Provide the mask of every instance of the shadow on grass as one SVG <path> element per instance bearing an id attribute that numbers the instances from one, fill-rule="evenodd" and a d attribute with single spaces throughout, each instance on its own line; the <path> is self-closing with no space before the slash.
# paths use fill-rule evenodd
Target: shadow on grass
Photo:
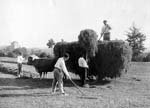
<path id="1" fill-rule="evenodd" d="M 26 71 L 23 71 L 24 75 L 23 77 L 19 78 L 0 78 L 0 90 L 9 90 L 24 89 L 29 89 L 44 88 L 50 88 L 52 84 L 53 79 L 45 79 L 39 80 L 41 79 L 37 78 L 38 75 L 37 74 Z M 0 71 L 4 74 L 10 74 L 16 76 L 17 72 L 17 69 L 13 69 L 6 67 L 2 65 L 1 66 Z M 103 81 L 94 82 L 93 84 L 93 82 L 89 82 L 90 85 L 104 85 L 109 83 L 111 82 L 107 80 L 103 80 Z M 70 87 L 74 86 L 70 80 L 64 80 L 64 86 Z M 81 83 L 79 79 L 73 79 L 74 82 L 79 86 L 81 86 Z M 29 78 L 32 76 L 34 78 Z M 4 86 L 6 87 L 1 87 Z"/>
<path id="2" fill-rule="evenodd" d="M 23 77 L 19 78 L 0 78 L 0 90 L 9 90 L 24 89 L 26 90 L 27 89 L 45 88 L 50 88 L 52 84 L 53 79 L 45 79 L 39 80 L 41 79 L 37 78 L 37 74 L 32 73 L 27 71 L 23 71 L 24 75 Z M 17 69 L 13 69 L 5 67 L 2 64 L 0 70 L 3 74 L 10 74 L 16 76 L 17 72 Z M 104 85 L 110 83 L 110 81 L 104 80 L 105 81 L 100 81 L 93 83 L 94 82 L 89 82 L 90 85 Z M 74 86 L 70 80 L 64 80 L 64 86 L 70 87 Z M 74 83 L 75 82 L 79 87 L 80 85 L 81 84 L 79 79 L 73 79 Z M 29 78 L 32 76 L 34 78 Z"/>
<path id="3" fill-rule="evenodd" d="M 111 83 L 111 80 L 103 80 L 99 81 L 94 81 L 88 84 L 93 85 L 105 85 Z"/>
<path id="4" fill-rule="evenodd" d="M 32 97 L 36 97 L 47 96 L 53 96 L 51 94 L 47 92 L 48 93 L 36 93 L 22 94 L 0 94 L 1 99 L 3 97 L 23 97 L 21 96 L 26 97 L 24 96 L 30 97 L 28 96 Z"/>
<path id="5" fill-rule="evenodd" d="M 39 78 L 33 78 L 35 79 L 26 77 L 22 77 L 20 78 L 15 78 L 17 79 L 13 78 L 0 78 L 0 90 L 25 90 L 30 89 L 45 88 L 51 88 L 52 83 L 53 79 L 44 79 L 40 80 Z M 64 82 L 64 86 L 69 87 L 73 86 L 73 85 L 69 80 L 65 80 Z M 75 79 L 74 78 L 75 83 L 79 85 L 80 83 L 80 81 Z"/>
<path id="6" fill-rule="evenodd" d="M 31 89 L 35 89 L 40 88 L 38 89 L 45 88 L 51 88 L 52 83 L 53 79 L 44 79 L 40 80 L 39 78 L 33 78 L 35 79 L 26 77 L 22 77 L 20 78 L 0 78 L 0 91 L 3 90 L 24 90 Z M 107 80 L 99 82 L 93 83 L 88 83 L 92 86 L 93 85 L 97 86 L 95 85 L 104 85 L 110 83 L 110 81 L 105 81 Z M 64 86 L 66 87 L 70 87 L 74 86 L 70 80 L 64 80 Z M 73 80 L 79 87 L 80 83 L 80 80 L 78 79 L 73 79 Z"/>

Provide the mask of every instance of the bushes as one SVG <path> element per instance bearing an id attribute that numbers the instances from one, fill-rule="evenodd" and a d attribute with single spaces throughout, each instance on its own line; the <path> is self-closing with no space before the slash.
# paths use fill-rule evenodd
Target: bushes
<path id="1" fill-rule="evenodd" d="M 53 58 L 54 56 L 53 51 L 50 47 L 49 49 L 30 49 L 30 51 L 29 55 L 35 55 L 41 58 Z"/>
<path id="2" fill-rule="evenodd" d="M 5 48 L 0 51 L 0 57 L 13 57 L 13 58 L 17 56 L 18 53 L 22 53 L 24 57 L 27 57 L 28 56 L 28 52 L 26 48 L 24 47 L 13 49 L 12 49 L 8 47 Z"/>
<path id="3" fill-rule="evenodd" d="M 12 58 L 16 57 L 16 54 L 12 52 L 8 52 L 7 55 L 7 57 L 14 57 Z"/>
<path id="4" fill-rule="evenodd" d="M 147 55 L 146 53 L 141 53 L 141 54 L 135 57 L 134 56 L 134 60 L 132 59 L 133 62 L 141 62 L 145 61 L 145 59 Z"/>
<path id="5" fill-rule="evenodd" d="M 27 57 L 28 56 L 28 52 L 26 48 L 24 47 L 20 48 L 17 48 L 12 51 L 16 56 L 20 53 L 22 53 L 24 57 Z"/>
<path id="6" fill-rule="evenodd" d="M 150 51 L 149 53 L 145 52 L 147 53 L 142 53 L 136 57 L 134 58 L 134 62 L 150 62 Z"/>
<path id="7" fill-rule="evenodd" d="M 98 75 L 100 79 L 104 78 L 105 77 L 115 78 L 116 77 L 120 77 L 122 73 L 127 71 L 128 70 L 129 62 L 131 61 L 131 57 L 132 53 L 131 49 L 128 44 L 127 44 L 123 41 L 112 41 L 108 42 L 98 42 L 98 52 L 97 52 L 95 57 L 89 59 L 89 65 L 90 71 L 89 69 L 90 74 L 97 75 Z M 79 75 L 81 74 L 78 65 L 78 58 L 79 58 L 81 54 L 85 53 L 81 46 L 80 46 L 78 42 L 72 42 L 70 43 L 57 43 L 55 47 L 54 48 L 54 53 L 56 56 L 57 57 L 61 56 L 66 52 L 68 52 L 70 56 L 70 58 L 67 63 L 68 69 L 74 73 Z"/>
<path id="8" fill-rule="evenodd" d="M 37 57 L 46 58 L 53 58 L 54 56 L 52 49 L 48 48 L 50 49 L 28 49 L 24 47 L 20 47 L 22 48 L 17 48 L 13 50 L 8 51 L 3 49 L 4 50 L 0 50 L 0 57 L 14 57 L 12 58 L 17 57 L 18 53 L 20 53 L 21 52 L 25 58 L 26 58 L 31 55 L 34 55 L 32 54 L 39 56 Z"/>
<path id="9" fill-rule="evenodd" d="M 150 62 L 150 51 L 146 56 L 147 57 L 143 58 L 143 61 L 146 62 Z"/>
<path id="10" fill-rule="evenodd" d="M 0 57 L 4 57 L 5 55 L 4 51 L 0 50 Z"/>

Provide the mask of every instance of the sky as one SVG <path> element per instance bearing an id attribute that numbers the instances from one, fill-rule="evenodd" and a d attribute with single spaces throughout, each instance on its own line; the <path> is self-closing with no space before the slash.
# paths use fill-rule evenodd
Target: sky
<path id="1" fill-rule="evenodd" d="M 111 33 L 111 39 L 119 39 L 124 40 L 127 38 L 126 33 L 133 24 L 138 28 L 146 35 L 145 47 L 150 49 L 150 29 L 149 31 L 150 25 L 150 0 L 0 0 L 0 46 L 6 45 L 10 45 L 11 41 L 18 41 L 22 47 L 47 47 L 46 44 L 51 37 L 56 43 L 62 39 L 69 42 L 78 40 L 78 36 L 81 30 L 87 29 L 92 29 L 96 31 L 99 36 L 103 24 L 103 20 L 107 20 L 112 28 Z"/>

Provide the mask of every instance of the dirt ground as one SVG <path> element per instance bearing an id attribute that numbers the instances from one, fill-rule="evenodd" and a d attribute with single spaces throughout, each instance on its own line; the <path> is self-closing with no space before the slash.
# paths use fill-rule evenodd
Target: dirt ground
<path id="1" fill-rule="evenodd" d="M 47 79 L 40 80 L 39 78 L 17 78 L 15 75 L 6 73 L 4 72 L 0 72 L 0 108 L 150 108 L 150 63 L 132 63 L 129 72 L 121 78 L 110 80 L 112 81 L 106 81 L 98 83 L 95 84 L 97 88 L 80 88 L 86 95 L 87 96 L 82 96 L 80 92 L 74 87 L 70 81 L 65 81 L 65 91 L 70 95 L 68 96 L 62 96 L 58 94 L 54 95 L 50 95 L 52 79 L 52 75 L 50 72 Z M 78 80 L 74 76 L 74 81 L 78 84 L 79 84 Z"/>

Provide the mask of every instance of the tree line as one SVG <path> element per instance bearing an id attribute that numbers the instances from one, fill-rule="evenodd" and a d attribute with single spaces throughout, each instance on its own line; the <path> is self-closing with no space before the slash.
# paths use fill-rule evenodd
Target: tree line
<path id="1" fill-rule="evenodd" d="M 128 42 L 132 49 L 132 61 L 143 61 L 145 62 L 150 61 L 150 52 L 145 53 L 144 51 L 145 51 L 144 41 L 146 40 L 146 35 L 144 33 L 143 34 L 139 28 L 138 28 L 133 24 L 126 33 L 127 39 L 124 41 Z M 13 48 L 12 46 L 14 42 L 12 42 L 11 45 L 4 48 L 0 50 L 0 57 L 16 57 L 16 56 L 18 52 L 22 52 L 23 56 L 27 57 L 32 54 L 34 54 L 40 57 L 49 57 L 53 56 L 53 52 L 52 51 L 48 53 L 49 52 L 43 51 L 40 49 L 29 49 L 25 47 Z M 56 44 L 52 38 L 51 39 L 50 38 L 46 44 L 49 47 L 47 48 L 52 48 L 53 50 L 53 46 Z M 62 39 L 63 41 L 61 42 L 66 42 Z M 86 45 L 86 43 L 84 44 Z M 86 46 L 85 47 L 86 50 Z"/>
<path id="2" fill-rule="evenodd" d="M 17 57 L 18 53 L 22 53 L 22 55 L 26 58 L 30 56 L 31 55 L 35 55 L 41 58 L 50 58 L 54 56 L 53 53 L 52 49 L 47 50 L 47 49 L 34 48 L 30 48 L 22 47 L 15 48 L 10 45 L 8 46 L 7 46 L 1 49 L 0 52 L 0 57 Z"/>

